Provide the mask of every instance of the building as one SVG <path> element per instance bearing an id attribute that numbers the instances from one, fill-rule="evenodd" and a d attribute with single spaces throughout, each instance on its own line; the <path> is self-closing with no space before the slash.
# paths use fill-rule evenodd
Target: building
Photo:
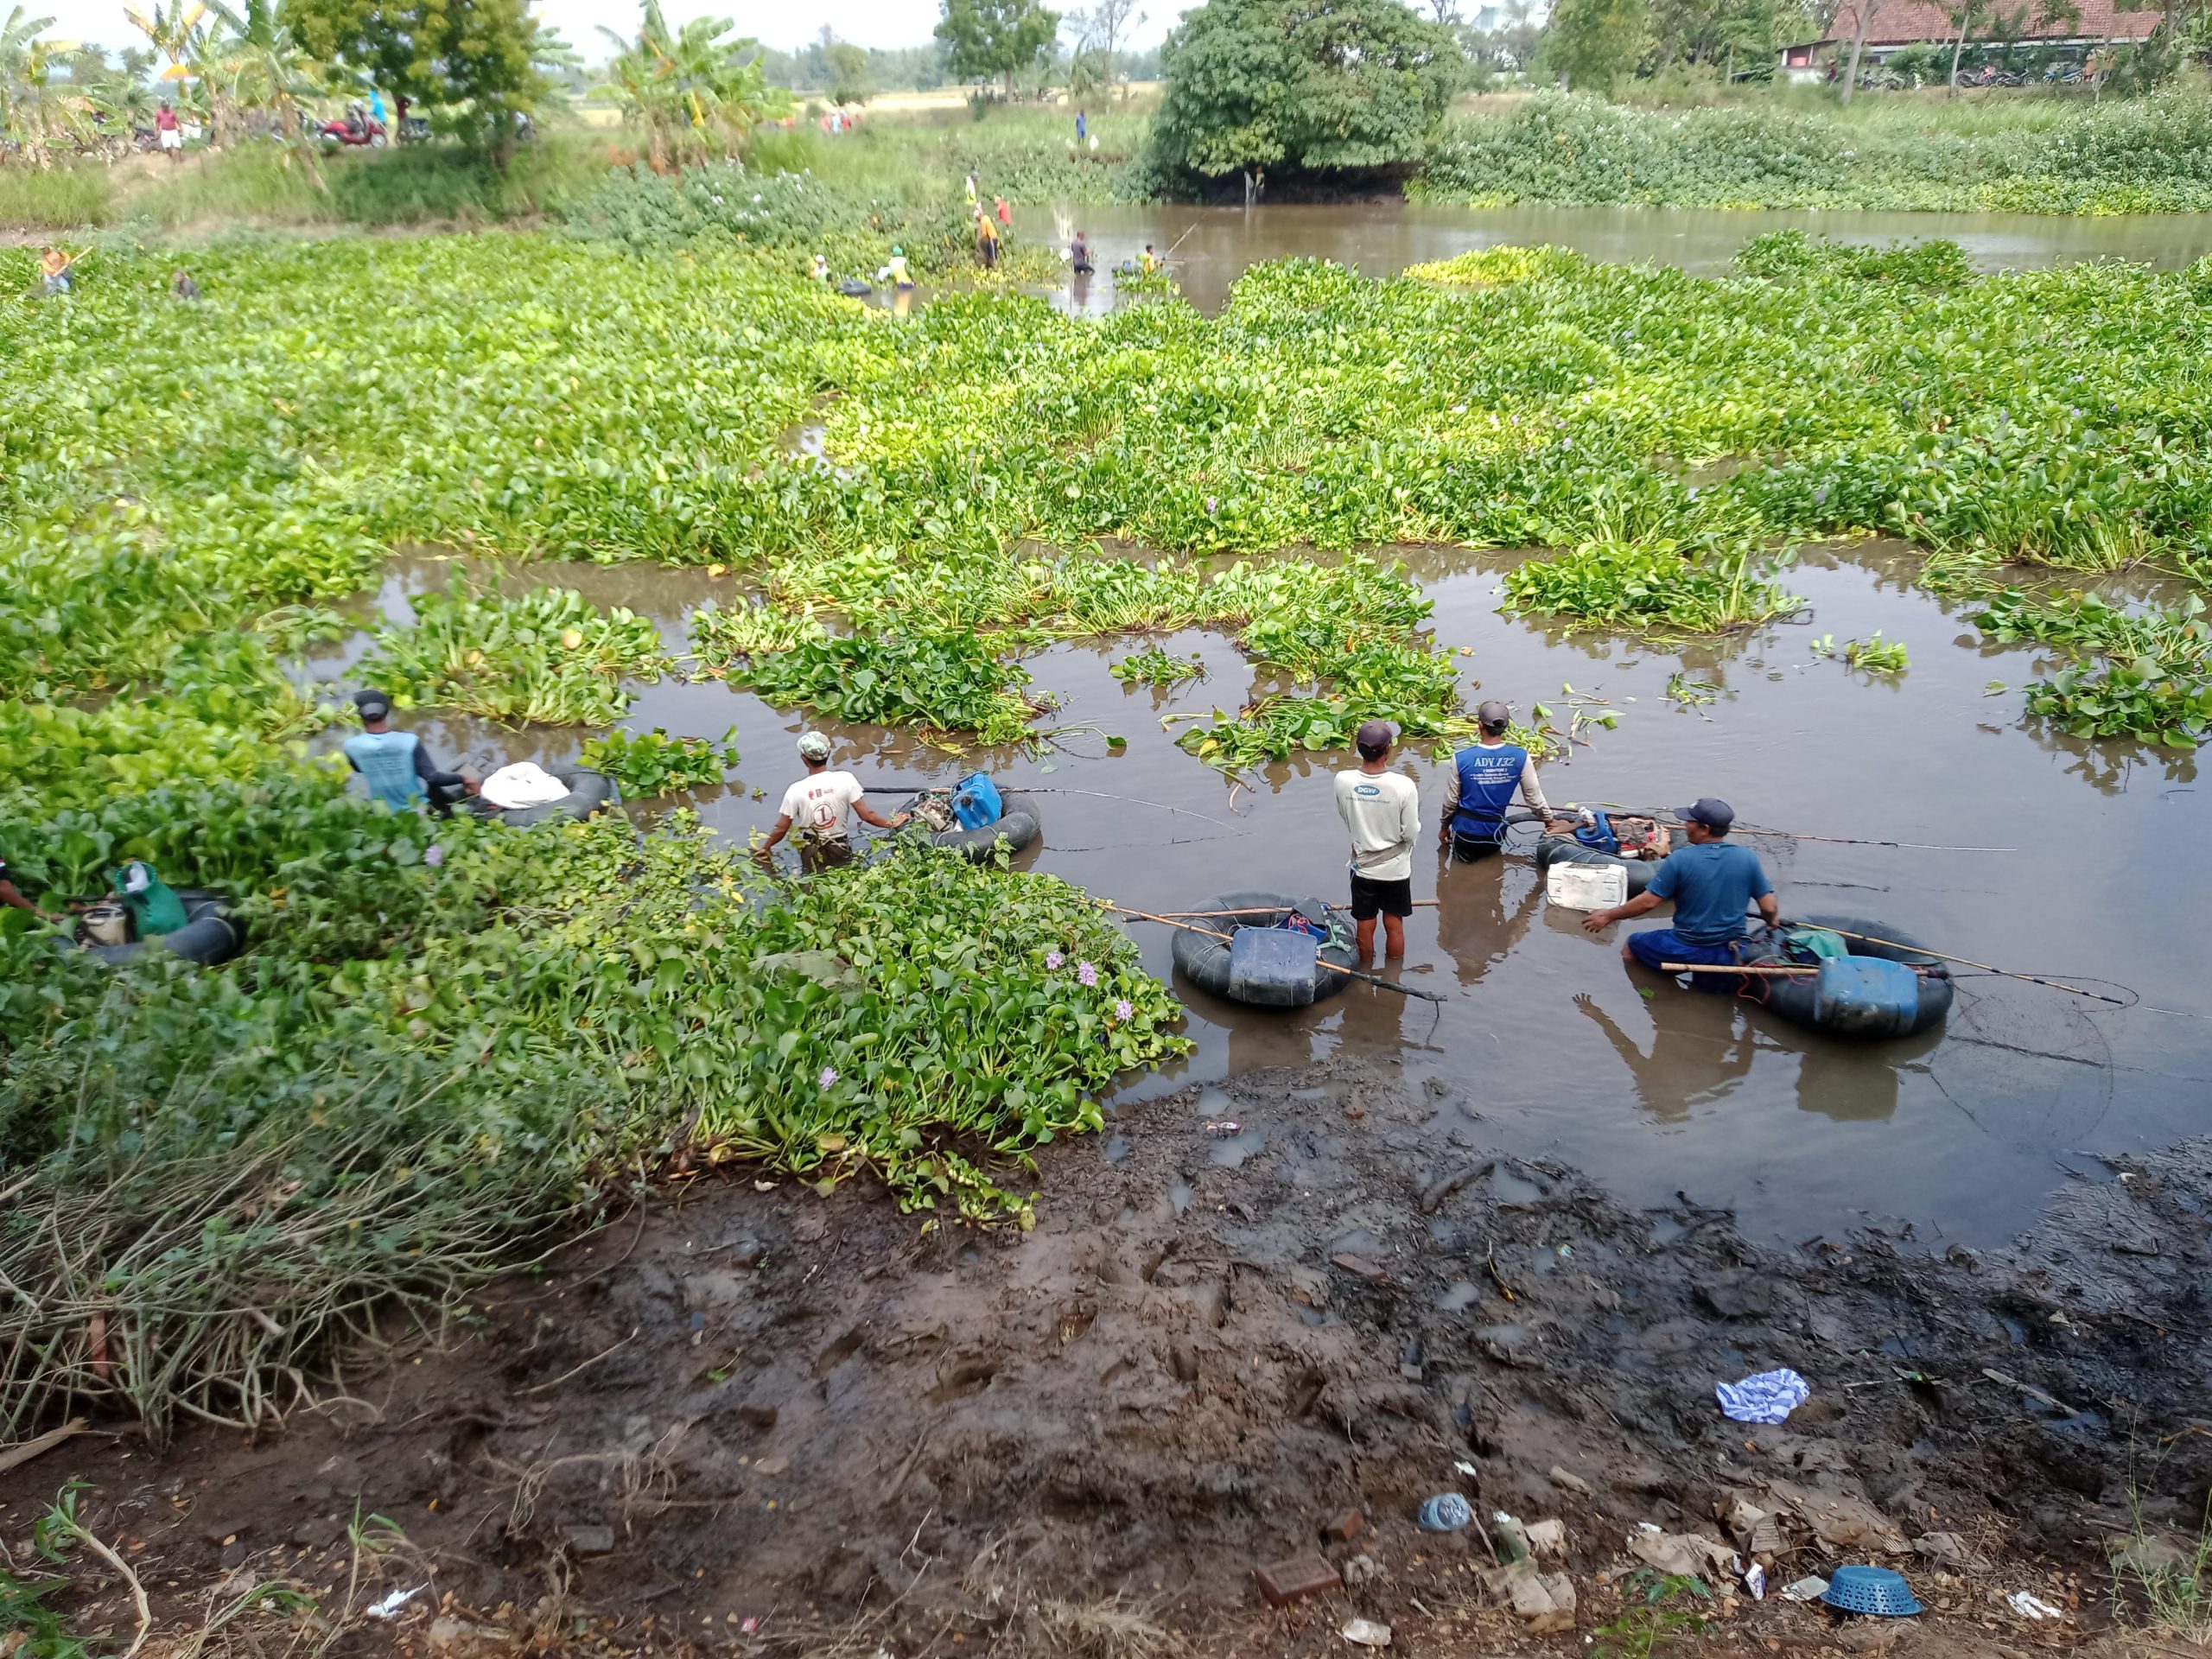
<path id="1" fill-rule="evenodd" d="M 1831 67 L 1847 63 L 1860 21 L 1859 6 L 1871 6 L 1860 67 L 1879 64 L 1891 54 L 1916 43 L 1951 41 L 1957 30 L 1956 11 L 1936 0 L 1842 0 L 1822 37 L 1787 45 L 1780 49 L 1779 69 L 1792 79 L 1821 79 Z M 2112 44 L 2145 41 L 2154 30 L 2161 15 L 2158 9 L 2121 10 L 2113 0 L 2074 0 L 2070 7 L 2053 6 L 2061 15 L 2047 17 L 2037 0 L 2012 0 L 2019 26 L 2018 32 L 1994 27 L 1994 14 L 2008 10 L 2006 0 L 1997 0 L 1991 9 L 1978 8 L 1969 30 L 1969 44 L 2001 35 L 2022 45 L 2039 48 L 2074 48 L 2085 52 Z"/>

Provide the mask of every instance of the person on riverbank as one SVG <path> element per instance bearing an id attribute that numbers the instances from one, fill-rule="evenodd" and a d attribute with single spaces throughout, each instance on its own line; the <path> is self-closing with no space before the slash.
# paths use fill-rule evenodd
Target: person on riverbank
<path id="1" fill-rule="evenodd" d="M 1754 900 L 1767 928 L 1778 925 L 1778 907 L 1772 885 L 1754 852 L 1726 840 L 1733 821 L 1732 808 L 1717 798 L 1704 798 L 1681 810 L 1688 842 L 1663 860 L 1644 892 L 1619 906 L 1592 912 L 1583 925 L 1594 934 L 1618 921 L 1646 914 L 1667 899 L 1675 901 L 1673 926 L 1633 933 L 1623 944 L 1621 958 L 1659 970 L 1669 962 L 1700 965 L 1732 965 L 1739 962 L 1747 931 L 1746 909 Z M 1695 976 L 1701 988 L 1721 992 L 1734 988 L 1729 976 Z"/>
<path id="2" fill-rule="evenodd" d="M 168 156 L 172 164 L 180 164 L 182 159 L 182 141 L 180 120 L 170 103 L 163 99 L 154 119 L 159 149 Z"/>
<path id="3" fill-rule="evenodd" d="M 1411 778 L 1389 769 L 1389 759 L 1398 732 L 1388 721 L 1370 720 L 1355 734 L 1360 767 L 1337 773 L 1334 789 L 1338 810 L 1351 837 L 1351 904 L 1360 962 L 1372 961 L 1376 918 L 1382 917 L 1388 958 L 1402 958 L 1405 949 L 1403 921 L 1411 912 L 1412 853 L 1420 830 L 1418 790 Z"/>
<path id="4" fill-rule="evenodd" d="M 985 270 L 995 270 L 997 263 L 999 246 L 999 232 L 989 213 L 979 208 L 976 223 L 976 235 L 979 260 Z"/>
<path id="5" fill-rule="evenodd" d="M 1082 145 L 1088 137 L 1087 124 L 1087 112 L 1079 109 L 1076 120 L 1076 138 L 1078 145 Z"/>
<path id="6" fill-rule="evenodd" d="M 1077 230 L 1070 251 L 1073 273 L 1077 275 L 1090 275 L 1095 273 L 1095 265 L 1092 254 L 1084 231 Z"/>
<path id="7" fill-rule="evenodd" d="M 888 819 L 878 815 L 865 799 L 863 786 L 849 772 L 828 770 L 832 748 L 827 735 L 810 732 L 802 736 L 797 745 L 807 774 L 787 790 L 780 805 L 778 822 L 752 855 L 762 867 L 771 866 L 775 848 L 791 835 L 800 853 L 803 868 L 809 874 L 851 863 L 854 855 L 848 824 L 849 816 L 880 829 L 895 830 L 908 822 L 912 814 L 901 812 Z"/>
<path id="8" fill-rule="evenodd" d="M 353 769 L 362 776 L 372 798 L 382 801 L 395 812 L 410 811 L 426 802 L 438 817 L 448 816 L 454 803 L 478 792 L 479 782 L 462 774 L 439 770 L 421 741 L 413 734 L 391 729 L 391 702 L 382 692 L 364 689 L 353 698 L 363 724 L 363 731 L 347 739 L 341 747 Z"/>
<path id="9" fill-rule="evenodd" d="M 1529 749 L 1504 741 L 1511 715 L 1504 702 L 1490 699 L 1476 710 L 1481 735 L 1477 742 L 1456 752 L 1447 781 L 1438 844 L 1452 848 L 1459 859 L 1472 861 L 1500 852 L 1506 834 L 1507 811 L 1516 792 L 1529 809 L 1548 819 L 1551 813 Z"/>

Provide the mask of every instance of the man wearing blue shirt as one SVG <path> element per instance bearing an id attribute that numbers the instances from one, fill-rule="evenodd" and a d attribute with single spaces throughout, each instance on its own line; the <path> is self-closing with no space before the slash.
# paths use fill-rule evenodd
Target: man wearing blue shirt
<path id="1" fill-rule="evenodd" d="M 1630 934 L 1623 945 L 1622 957 L 1656 969 L 1668 963 L 1707 965 L 1735 965 L 1746 932 L 1746 911 L 1754 899 L 1768 928 L 1778 924 L 1778 907 L 1771 884 L 1754 853 L 1726 841 L 1734 817 L 1726 803 L 1707 797 L 1681 810 L 1688 843 L 1669 855 L 1644 892 L 1621 906 L 1590 913 L 1583 925 L 1596 933 L 1617 921 L 1644 915 L 1669 899 L 1675 904 L 1672 927 Z M 1726 976 L 1706 976 L 1717 989 L 1730 988 Z"/>

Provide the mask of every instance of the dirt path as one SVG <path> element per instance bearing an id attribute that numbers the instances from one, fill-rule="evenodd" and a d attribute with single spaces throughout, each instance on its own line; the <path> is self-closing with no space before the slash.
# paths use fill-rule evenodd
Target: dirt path
<path id="1" fill-rule="evenodd" d="M 1902 1567 L 1932 1611 L 1914 1624 L 1835 1628 L 1819 1610 L 1736 1593 L 1703 1606 L 1730 1643 L 1864 1646 L 1902 1630 L 1923 1649 L 2079 1642 L 2108 1619 L 2107 1550 L 2138 1497 L 2153 1524 L 2191 1530 L 2212 1476 L 2212 1337 L 2201 1298 L 2212 1227 L 2212 1143 L 2198 1142 L 2061 1191 L 2041 1229 L 2005 1255 L 1927 1256 L 1905 1238 L 1816 1239 L 1784 1255 L 1749 1247 L 1719 1211 L 1625 1212 L 1564 1169 L 1500 1161 L 1445 1140 L 1437 1085 L 1404 1089 L 1391 1067 L 1348 1062 L 1238 1078 L 1209 1122 L 1186 1091 L 1045 1160 L 1036 1231 L 993 1237 L 895 1215 L 876 1193 L 703 1179 L 490 1292 L 451 1346 L 404 1343 L 390 1365 L 345 1377 L 346 1402 L 257 1446 L 207 1429 L 155 1459 L 127 1439 L 80 1439 L 0 1480 L 0 1534 L 20 1560 L 29 1522 L 67 1474 L 92 1481 L 86 1516 L 137 1564 L 171 1632 L 257 1581 L 341 1580 L 355 1509 L 391 1518 L 410 1541 L 369 1565 L 357 1603 L 429 1583 L 391 1624 L 358 1624 L 337 1651 L 423 1650 L 496 1647 L 534 1629 L 543 1649 L 732 1643 L 747 1651 L 1142 1653 L 1180 1641 L 1200 1653 L 1337 1651 L 1348 1614 L 1389 1623 L 1403 1653 L 1570 1652 L 1618 1612 L 1624 1544 L 1642 1523 L 1722 1538 L 1736 1503 L 1772 1514 L 1766 1571 L 1776 1587 L 1845 1560 Z M 1457 1489 L 1491 1512 L 1564 1522 L 1572 1618 L 1516 1618 L 1476 1532 L 1421 1534 L 1412 1518 L 1421 1498 Z M 1783 1364 L 1804 1373 L 1813 1395 L 1783 1427 L 1745 1427 L 1719 1414 L 1713 1384 Z M 1360 1582 L 1275 1611 L 1255 1591 L 1255 1567 L 1316 1550 Z M 2068 1612 L 2057 1624 L 2023 1622 L 1997 1593 L 2026 1587 Z M 128 1603 L 111 1599 L 90 1620 L 128 1635 Z M 1323 1536 L 1348 1511 L 1364 1517 L 1351 1537 Z"/>

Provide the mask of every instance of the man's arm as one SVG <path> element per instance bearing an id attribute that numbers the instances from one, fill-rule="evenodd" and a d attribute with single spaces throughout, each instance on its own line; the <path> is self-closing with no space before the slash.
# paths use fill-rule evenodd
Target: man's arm
<path id="1" fill-rule="evenodd" d="M 3 874 L 0 874 L 0 905 L 29 912 L 40 917 L 44 914 L 15 887 L 11 880 Z"/>
<path id="2" fill-rule="evenodd" d="M 1632 918 L 1649 913 L 1663 902 L 1663 898 L 1647 888 L 1645 892 L 1630 899 L 1622 906 L 1591 912 L 1583 924 L 1586 931 L 1599 932 L 1617 921 Z"/>
<path id="3" fill-rule="evenodd" d="M 1446 776 L 1445 797 L 1439 831 L 1439 845 L 1448 845 L 1451 838 L 1452 823 L 1459 808 L 1460 793 L 1459 769 L 1455 761 Z"/>
<path id="4" fill-rule="evenodd" d="M 753 851 L 753 856 L 756 861 L 765 866 L 771 862 L 773 850 L 785 838 L 791 828 L 792 820 L 789 814 L 781 814 L 763 843 Z"/>
<path id="5" fill-rule="evenodd" d="M 1551 817 L 1551 810 L 1542 790 L 1533 756 L 1524 760 L 1520 779 L 1520 791 L 1523 802 L 1548 819 Z"/>
<path id="6" fill-rule="evenodd" d="M 901 812 L 888 819 L 882 817 L 868 804 L 864 796 L 855 798 L 851 810 L 863 822 L 880 829 L 895 830 L 909 821 L 912 813 Z"/>
<path id="7" fill-rule="evenodd" d="M 1778 901 L 1770 888 L 1767 893 L 1757 896 L 1756 902 L 1758 912 L 1768 928 L 1771 929 L 1779 925 L 1778 912 Z"/>
<path id="8" fill-rule="evenodd" d="M 1401 842 L 1409 847 L 1416 841 L 1421 827 L 1418 788 L 1409 787 L 1404 794 L 1401 810 Z"/>

